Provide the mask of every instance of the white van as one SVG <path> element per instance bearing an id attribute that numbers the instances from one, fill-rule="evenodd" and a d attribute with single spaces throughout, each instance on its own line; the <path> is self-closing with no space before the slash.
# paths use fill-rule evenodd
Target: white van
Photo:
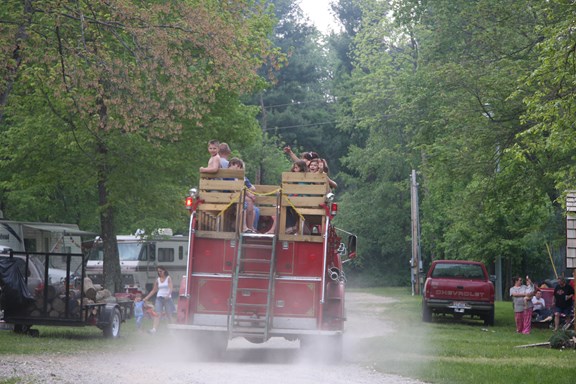
<path id="1" fill-rule="evenodd" d="M 144 237 L 136 235 L 118 235 L 117 239 L 123 285 L 127 291 L 136 291 L 150 292 L 157 277 L 157 266 L 160 265 L 166 268 L 172 279 L 174 287 L 174 293 L 178 292 L 180 281 L 186 270 L 186 265 L 188 254 L 188 241 L 186 236 L 173 236 L 171 230 L 164 229 L 161 236 L 149 237 Z M 103 245 L 101 239 L 97 238 L 88 256 L 86 268 L 86 276 L 92 279 L 94 284 L 103 284 L 102 274 L 103 270 Z"/>

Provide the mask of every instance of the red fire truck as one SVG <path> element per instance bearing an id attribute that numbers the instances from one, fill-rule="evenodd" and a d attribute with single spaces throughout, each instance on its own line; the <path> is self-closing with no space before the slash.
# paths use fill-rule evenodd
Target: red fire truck
<path id="1" fill-rule="evenodd" d="M 229 339 L 242 336 L 251 342 L 262 343 L 273 337 L 282 337 L 291 340 L 299 339 L 301 346 L 329 344 L 334 352 L 340 353 L 344 322 L 346 318 L 344 300 L 345 277 L 342 264 L 356 256 L 356 236 L 335 227 L 332 222 L 338 210 L 325 175 L 309 173 L 283 173 L 281 186 L 257 185 L 255 195 L 261 219 L 276 220 L 275 234 L 242 233 L 245 212 L 244 205 L 246 194 L 243 170 L 223 169 L 214 174 L 202 174 L 198 188 L 192 188 L 186 202 L 191 214 L 187 271 L 181 281 L 176 323 L 168 326 L 173 330 L 191 332 L 205 348 L 215 352 L 225 351 Z M 296 223 L 297 232 L 287 231 L 286 219 L 290 216 Z"/>

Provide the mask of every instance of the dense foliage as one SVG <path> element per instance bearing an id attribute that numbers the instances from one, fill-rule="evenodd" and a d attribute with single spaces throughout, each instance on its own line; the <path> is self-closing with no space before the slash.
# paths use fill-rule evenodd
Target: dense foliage
<path id="1" fill-rule="evenodd" d="M 240 104 L 239 97 L 263 83 L 256 71 L 271 55 L 268 33 L 272 25 L 272 19 L 263 5 L 252 0 L 229 2 L 191 0 L 167 2 L 147 1 L 13 1 L 4 1 L 0 14 L 0 44 L 2 56 L 0 95 L 2 148 L 0 168 L 2 209 L 10 219 L 76 222 L 101 234 L 105 245 L 104 271 L 107 282 L 119 286 L 119 267 L 115 235 L 119 231 L 156 228 L 176 223 L 185 228 L 184 216 L 178 209 L 183 195 L 195 176 L 193 164 L 204 155 L 207 140 L 212 137 L 240 137 L 238 142 L 254 140 L 260 132 L 254 122 L 255 111 Z"/>
<path id="2" fill-rule="evenodd" d="M 576 137 L 573 120 L 575 64 L 574 3 L 567 0 L 333 0 L 332 9 L 342 28 L 324 37 L 302 13 L 296 0 L 278 0 L 134 2 L 9 0 L 0 9 L 0 208 L 8 219 L 73 222 L 112 238 L 113 234 L 169 226 L 179 231 L 187 228 L 180 198 L 195 181 L 197 168 L 207 161 L 206 141 L 215 137 L 230 144 L 234 154 L 243 157 L 252 181 L 273 184 L 290 163 L 280 150 L 287 144 L 298 150 L 313 150 L 329 160 L 331 176 L 338 181 L 337 197 L 341 205 L 336 224 L 360 235 L 359 258 L 349 267 L 353 282 L 367 284 L 408 284 L 411 253 L 410 172 L 418 171 L 423 266 L 436 257 L 482 260 L 490 267 L 501 258 L 506 276 L 529 273 L 538 281 L 553 276 L 551 257 L 561 273 L 564 269 L 564 193 L 575 188 Z"/>
<path id="3" fill-rule="evenodd" d="M 572 115 L 574 67 L 573 2 L 551 1 L 450 0 L 426 1 L 399 0 L 387 1 L 354 1 L 362 10 L 361 27 L 355 39 L 353 81 L 354 98 L 351 109 L 357 129 L 369 132 L 365 144 L 352 148 L 345 160 L 357 190 L 346 196 L 345 203 L 354 207 L 348 221 L 368 238 L 362 253 L 364 261 L 389 280 L 407 268 L 411 250 L 409 245 L 410 221 L 408 185 L 409 169 L 417 169 L 421 199 L 422 255 L 425 262 L 435 258 L 481 259 L 491 267 L 498 256 L 502 258 L 506 275 L 529 273 L 539 280 L 553 276 L 547 249 L 552 249 L 559 271 L 563 271 L 564 230 L 563 223 L 563 194 L 574 187 L 574 127 Z"/>

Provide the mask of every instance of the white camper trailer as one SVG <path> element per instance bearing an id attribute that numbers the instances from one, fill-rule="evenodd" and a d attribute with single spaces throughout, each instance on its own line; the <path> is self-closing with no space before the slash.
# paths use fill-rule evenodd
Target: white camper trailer
<path id="1" fill-rule="evenodd" d="M 0 246 L 5 249 L 11 249 L 18 252 L 59 253 L 82 253 L 82 236 L 89 236 L 93 238 L 95 234 L 93 233 L 80 230 L 78 226 L 73 224 L 31 222 L 0 220 Z M 49 268 L 60 269 L 66 269 L 65 258 L 51 257 Z M 81 260 L 76 260 L 76 265 L 71 266 L 73 272 L 78 268 Z"/>
<path id="2" fill-rule="evenodd" d="M 185 272 L 188 255 L 188 238 L 181 235 L 174 235 L 171 229 L 165 228 L 157 231 L 151 236 L 144 236 L 139 233 L 132 235 L 118 235 L 117 240 L 123 285 L 126 291 L 150 291 L 157 277 L 157 266 L 161 265 L 169 272 L 174 286 L 174 292 L 178 292 L 180 281 Z M 103 245 L 100 238 L 96 238 L 94 245 L 91 249 L 86 265 L 86 275 L 96 284 L 103 284 Z"/>

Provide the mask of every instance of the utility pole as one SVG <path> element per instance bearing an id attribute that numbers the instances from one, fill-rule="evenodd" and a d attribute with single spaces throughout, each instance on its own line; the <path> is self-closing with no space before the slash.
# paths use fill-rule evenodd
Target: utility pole
<path id="1" fill-rule="evenodd" d="M 411 272 L 412 288 L 412 295 L 420 295 L 420 270 L 421 266 L 420 245 L 420 230 L 419 215 L 418 192 L 418 186 L 416 178 L 416 171 L 412 169 L 411 180 L 411 222 L 412 244 Z"/>
<path id="2" fill-rule="evenodd" d="M 495 260 L 495 272 L 496 276 L 495 287 L 495 301 L 503 301 L 503 289 L 502 258 L 501 254 L 497 254 Z M 500 160 L 501 154 L 500 145 L 496 145 L 496 150 L 497 160 L 496 173 L 500 173 Z M 492 120 L 493 117 L 492 112 L 488 111 L 488 117 Z"/>
<path id="3" fill-rule="evenodd" d="M 497 256 L 496 254 L 495 265 L 495 272 L 496 276 L 495 287 L 495 300 L 497 301 L 501 301 L 503 300 L 503 296 L 502 289 L 503 291 L 502 278 L 502 258 L 500 254 L 498 254 Z"/>

